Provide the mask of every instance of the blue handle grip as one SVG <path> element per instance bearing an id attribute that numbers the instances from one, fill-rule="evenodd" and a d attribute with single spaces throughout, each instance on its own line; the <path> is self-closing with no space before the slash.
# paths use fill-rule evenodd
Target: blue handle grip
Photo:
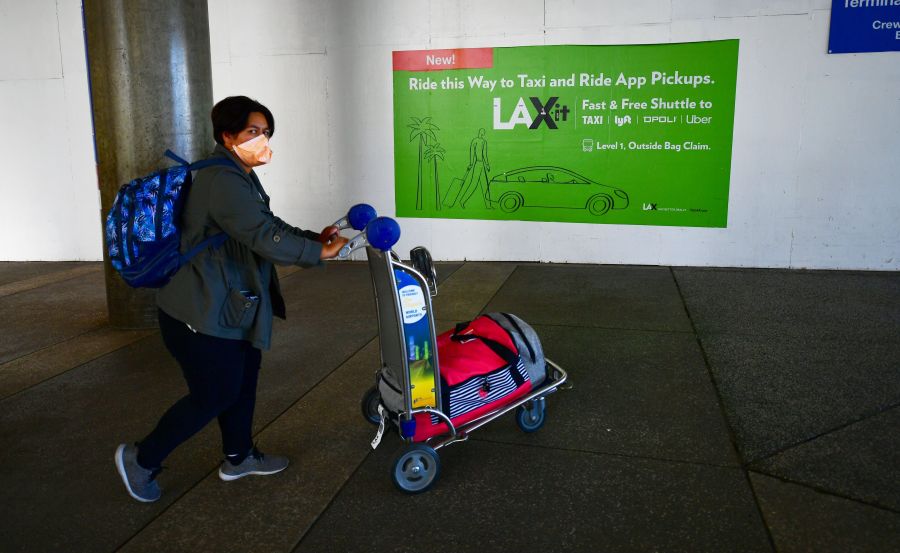
<path id="1" fill-rule="evenodd" d="M 362 231 L 372 221 L 377 217 L 376 209 L 368 204 L 361 203 L 353 206 L 349 209 L 347 217 L 352 228 L 358 231 Z"/>
<path id="2" fill-rule="evenodd" d="M 366 228 L 366 237 L 369 244 L 378 249 L 384 251 L 388 251 L 398 242 L 401 233 L 399 224 L 394 219 L 387 217 L 378 217 L 370 222 Z"/>

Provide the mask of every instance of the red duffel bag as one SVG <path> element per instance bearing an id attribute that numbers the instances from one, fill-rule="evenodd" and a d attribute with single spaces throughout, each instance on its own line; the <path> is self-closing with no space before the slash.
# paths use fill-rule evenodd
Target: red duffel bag
<path id="1" fill-rule="evenodd" d="M 454 330 L 443 333 L 437 339 L 437 343 L 441 382 L 441 409 L 457 427 L 528 394 L 539 382 L 533 382 L 511 333 L 491 317 L 504 314 L 481 315 L 472 321 L 458 324 Z M 434 436 L 449 432 L 447 425 L 434 415 L 420 413 L 415 415 L 415 430 L 413 441 L 420 442 Z M 521 331 L 519 326 L 512 322 L 515 329 Z"/>

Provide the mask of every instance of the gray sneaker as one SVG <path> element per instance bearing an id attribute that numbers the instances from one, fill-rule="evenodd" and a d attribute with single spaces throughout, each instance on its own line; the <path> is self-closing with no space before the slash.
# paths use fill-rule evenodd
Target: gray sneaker
<path id="1" fill-rule="evenodd" d="M 230 481 L 238 479 L 248 475 L 271 475 L 282 471 L 287 468 L 289 462 L 287 458 L 282 456 L 269 455 L 265 455 L 260 452 L 254 447 L 243 461 L 236 466 L 226 459 L 221 465 L 219 471 L 219 476 L 222 481 Z"/>
<path id="2" fill-rule="evenodd" d="M 158 471 L 149 470 L 142 467 L 137 463 L 137 448 L 133 445 L 121 444 L 117 449 L 115 455 L 115 461 L 117 469 L 129 494 L 135 499 L 142 502 L 155 502 L 161 497 L 161 490 L 155 479 Z"/>

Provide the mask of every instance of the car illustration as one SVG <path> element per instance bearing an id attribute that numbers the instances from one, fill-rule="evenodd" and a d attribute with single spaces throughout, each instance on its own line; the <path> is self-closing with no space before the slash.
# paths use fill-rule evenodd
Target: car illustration
<path id="1" fill-rule="evenodd" d="M 629 197 L 623 190 L 607 185 L 598 183 L 567 169 L 551 166 L 532 166 L 505 172 L 493 177 L 489 182 L 488 195 L 490 201 L 504 212 L 511 213 L 523 207 L 586 209 L 592 214 L 599 216 L 605 214 L 611 209 L 625 209 L 629 204 Z"/>

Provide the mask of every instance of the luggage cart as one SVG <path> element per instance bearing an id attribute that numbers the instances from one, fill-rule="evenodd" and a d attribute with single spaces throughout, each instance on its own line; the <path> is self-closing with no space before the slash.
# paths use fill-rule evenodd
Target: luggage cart
<path id="1" fill-rule="evenodd" d="M 382 217 L 374 220 L 346 245 L 339 256 L 346 257 L 353 251 L 365 248 L 373 283 L 378 323 L 382 367 L 377 371 L 390 370 L 400 377 L 404 408 L 398 413 L 390 413 L 383 405 L 377 385 L 369 389 L 362 398 L 361 411 L 368 422 L 380 425 L 371 447 L 377 447 L 388 424 L 395 426 L 406 445 L 394 461 L 391 470 L 392 481 L 401 491 L 412 494 L 426 491 L 434 484 L 440 473 L 439 449 L 466 440 L 472 432 L 497 419 L 514 411 L 517 424 L 523 432 L 534 432 L 543 426 L 546 416 L 546 397 L 559 389 L 570 388 L 566 371 L 546 357 L 546 380 L 525 396 L 515 399 L 457 427 L 441 409 L 440 367 L 431 297 L 437 295 L 436 272 L 429 252 L 424 247 L 414 248 L 410 253 L 411 261 L 406 265 L 391 248 L 399 238 L 399 225 L 391 219 Z M 414 416 L 419 413 L 431 414 L 446 425 L 447 432 L 413 444 Z M 423 347 L 426 359 L 419 359 Z"/>

